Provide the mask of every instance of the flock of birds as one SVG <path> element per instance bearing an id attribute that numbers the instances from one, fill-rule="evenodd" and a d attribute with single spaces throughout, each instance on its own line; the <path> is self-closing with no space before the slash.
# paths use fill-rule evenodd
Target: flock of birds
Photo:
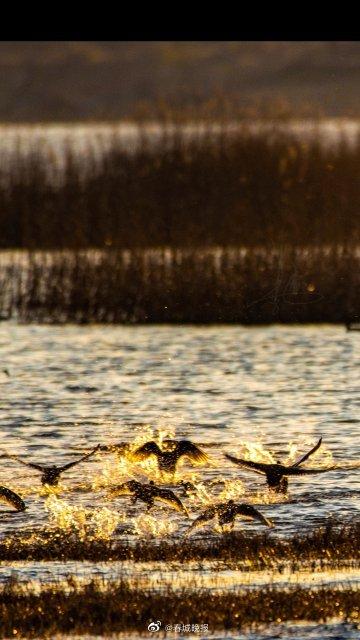
<path id="1" fill-rule="evenodd" d="M 41 484 L 52 487 L 57 486 L 62 473 L 88 459 L 98 451 L 111 452 L 126 456 L 135 461 L 143 461 L 152 456 L 156 457 L 158 469 L 162 477 L 174 476 L 179 459 L 186 458 L 197 463 L 206 463 L 209 459 L 206 453 L 195 444 L 188 440 L 166 440 L 164 450 L 154 441 L 149 441 L 132 451 L 129 444 L 98 445 L 88 453 L 77 460 L 61 466 L 50 465 L 46 466 L 25 461 L 15 455 L 7 456 L 41 473 Z M 235 457 L 229 454 L 224 455 L 230 462 L 264 476 L 269 490 L 273 492 L 286 494 L 288 489 L 288 477 L 293 476 L 323 473 L 333 468 L 302 468 L 301 465 L 321 447 L 322 437 L 315 446 L 294 463 L 287 466 L 279 461 L 272 463 L 259 462 Z M 188 516 L 188 512 L 182 501 L 173 490 L 159 486 L 152 481 L 146 484 L 132 479 L 123 483 L 111 486 L 108 490 L 109 499 L 128 494 L 133 505 L 140 500 L 147 505 L 147 510 L 151 509 L 157 500 Z M 197 528 L 215 520 L 222 531 L 232 529 L 237 515 L 247 519 L 256 520 L 269 527 L 274 527 L 273 523 L 251 504 L 237 503 L 233 499 L 209 507 L 195 519 L 185 533 L 187 535 Z M 10 504 L 18 511 L 23 511 L 27 508 L 24 501 L 17 493 L 6 487 L 0 487 L 0 497 Z M 177 486 L 182 489 L 182 498 L 196 492 L 196 487 L 190 482 L 180 481 Z"/>

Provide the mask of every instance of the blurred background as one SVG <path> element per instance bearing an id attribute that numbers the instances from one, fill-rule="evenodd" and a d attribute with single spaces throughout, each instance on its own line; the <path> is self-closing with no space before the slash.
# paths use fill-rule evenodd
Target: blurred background
<path id="1" fill-rule="evenodd" d="M 360 163 L 360 42 L 4 42 L 0 44 L 0 244 L 1 276 L 0 313 L 3 318 L 19 317 L 24 321 L 193 322 L 350 322 L 358 319 L 360 212 L 359 169 Z"/>
<path id="2" fill-rule="evenodd" d="M 0 117 L 3 121 L 22 122 L 89 120 L 104 120 L 133 117 L 135 113 L 151 112 L 162 99 L 177 110 L 205 106 L 215 109 L 216 103 L 229 102 L 250 115 L 254 112 L 263 116 L 297 114 L 336 116 L 359 116 L 360 100 L 360 44 L 356 42 L 40 42 L 2 42 L 0 54 Z"/>

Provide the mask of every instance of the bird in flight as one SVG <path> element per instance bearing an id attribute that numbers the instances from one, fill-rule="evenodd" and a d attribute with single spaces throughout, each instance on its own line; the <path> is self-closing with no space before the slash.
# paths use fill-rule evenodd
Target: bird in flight
<path id="1" fill-rule="evenodd" d="M 17 494 L 13 491 L 6 487 L 0 485 L 0 499 L 4 500 L 9 504 L 13 506 L 17 511 L 23 511 L 26 509 L 26 505 L 22 498 Z"/>
<path id="2" fill-rule="evenodd" d="M 61 466 L 51 465 L 46 466 L 33 463 L 27 462 L 15 455 L 8 454 L 8 458 L 9 457 L 16 460 L 22 464 L 28 467 L 35 469 L 41 473 L 41 483 L 44 485 L 57 486 L 59 481 L 60 475 L 65 471 L 69 469 L 83 461 L 87 459 L 98 451 L 100 445 L 97 445 L 94 449 L 87 454 L 78 459 L 74 461 Z"/>
<path id="3" fill-rule="evenodd" d="M 256 520 L 267 526 L 272 527 L 274 526 L 272 522 L 261 514 L 260 512 L 251 505 L 245 504 L 236 504 L 233 499 L 227 502 L 214 505 L 205 510 L 199 517 L 195 519 L 185 533 L 186 536 L 190 535 L 194 530 L 205 525 L 210 521 L 215 519 L 222 529 L 223 533 L 225 525 L 230 525 L 230 529 L 233 529 L 236 516 L 241 516 L 247 519 Z"/>
<path id="4" fill-rule="evenodd" d="M 322 473 L 329 470 L 324 468 L 312 469 L 306 469 L 300 468 L 300 465 L 308 459 L 311 455 L 317 451 L 321 444 L 322 439 L 321 436 L 319 440 L 313 448 L 292 465 L 285 465 L 278 461 L 275 463 L 263 463 L 237 458 L 229 454 L 225 454 L 226 458 L 236 464 L 250 469 L 258 473 L 265 475 L 267 484 L 270 489 L 279 493 L 286 493 L 288 488 L 288 476 L 302 475 Z"/>
<path id="5" fill-rule="evenodd" d="M 155 499 L 165 503 L 178 511 L 188 515 L 187 510 L 175 493 L 168 489 L 163 489 L 159 487 L 152 481 L 148 484 L 144 484 L 135 480 L 131 480 L 122 484 L 112 487 L 108 493 L 109 497 L 115 497 L 121 495 L 131 495 L 131 503 L 135 505 L 138 499 L 147 504 L 147 510 L 150 510 L 154 505 Z"/>
<path id="6" fill-rule="evenodd" d="M 132 458 L 135 460 L 142 460 L 147 459 L 150 455 L 155 455 L 158 463 L 158 467 L 161 472 L 166 472 L 174 474 L 176 470 L 176 465 L 181 457 L 186 457 L 195 462 L 204 462 L 208 461 L 208 456 L 197 446 L 188 440 L 182 440 L 178 441 L 172 441 L 173 448 L 170 450 L 161 450 L 155 441 L 148 442 L 135 450 L 132 454 Z"/>

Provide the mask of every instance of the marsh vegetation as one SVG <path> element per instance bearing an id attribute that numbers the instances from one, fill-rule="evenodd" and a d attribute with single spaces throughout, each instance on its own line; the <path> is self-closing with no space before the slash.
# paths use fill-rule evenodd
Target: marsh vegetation
<path id="1" fill-rule="evenodd" d="M 280 588 L 273 586 L 243 590 L 217 592 L 199 589 L 178 589 L 170 587 L 160 592 L 146 590 L 139 585 L 122 580 L 111 583 L 93 580 L 84 585 L 70 578 L 64 584 L 40 587 L 39 591 L 34 591 L 31 585 L 17 583 L 11 580 L 0 589 L 1 637 L 23 636 L 30 637 L 52 636 L 59 633 L 87 633 L 107 635 L 123 631 L 142 635 L 153 620 L 162 620 L 168 624 L 189 624 L 193 621 L 206 621 L 207 630 L 244 630 L 287 620 L 309 620 L 321 622 L 336 618 L 357 625 L 359 621 L 358 589 L 352 586 L 322 587 L 311 589 L 300 587 Z"/>
<path id="2" fill-rule="evenodd" d="M 304 143 L 298 135 L 274 129 L 248 130 L 246 125 L 228 128 L 225 124 L 215 132 L 202 126 L 201 133 L 189 135 L 182 126 L 163 124 L 152 142 L 139 129 L 136 148 L 127 149 L 116 133 L 104 149 L 77 154 L 64 145 L 62 167 L 36 147 L 27 153 L 13 150 L 10 163 L 3 162 L 0 171 L 0 243 L 6 254 L 2 256 L 0 308 L 2 317 L 14 317 L 26 322 L 239 322 L 247 324 L 275 322 L 342 322 L 358 318 L 360 200 L 357 186 L 360 155 L 360 144 L 357 139 L 324 144 L 313 135 Z"/>

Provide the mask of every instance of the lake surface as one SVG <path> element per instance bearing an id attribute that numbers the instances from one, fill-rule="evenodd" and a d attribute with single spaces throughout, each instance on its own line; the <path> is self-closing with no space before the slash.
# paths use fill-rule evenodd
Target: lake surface
<path id="1" fill-rule="evenodd" d="M 346 332 L 342 326 L 269 327 L 115 326 L 23 326 L 5 322 L 0 325 L 1 366 L 8 371 L 0 373 L 2 451 L 0 482 L 21 494 L 29 506 L 25 513 L 11 513 L 7 505 L 1 506 L 0 523 L 1 535 L 14 531 L 36 529 L 45 525 L 64 525 L 73 519 L 81 520 L 86 512 L 87 525 L 101 536 L 179 536 L 190 521 L 164 505 L 147 515 L 141 503 L 131 506 L 127 496 L 108 501 L 106 495 L 107 486 L 134 477 L 142 481 L 160 478 L 154 460 L 133 464 L 111 453 L 102 453 L 63 474 L 59 493 L 49 495 L 40 485 L 38 472 L 5 457 L 7 453 L 17 454 L 27 461 L 49 464 L 65 464 L 100 443 L 107 444 L 120 441 L 141 443 L 158 436 L 190 439 L 202 446 L 209 456 L 209 464 L 194 467 L 187 462 L 180 465 L 175 480 L 189 479 L 199 486 L 199 496 L 184 499 L 193 520 L 210 502 L 231 498 L 258 503 L 264 515 L 272 518 L 276 526 L 271 535 L 288 535 L 297 532 L 308 532 L 331 516 L 347 521 L 357 515 L 360 503 L 359 448 L 360 333 Z M 240 469 L 224 458 L 224 452 L 262 459 L 295 459 L 310 448 L 322 434 L 324 444 L 305 465 L 312 466 L 337 467 L 328 473 L 291 479 L 289 497 L 269 495 L 262 477 L 250 471 Z M 237 526 L 259 530 L 261 525 L 238 522 Z M 207 535 L 210 529 L 203 529 L 197 535 Z"/>
<path id="2" fill-rule="evenodd" d="M 188 438 L 202 446 L 209 456 L 209 463 L 202 466 L 181 463 L 172 486 L 180 479 L 191 479 L 200 491 L 196 497 L 183 498 L 193 521 L 210 503 L 230 498 L 259 505 L 260 510 L 276 524 L 270 535 L 283 537 L 311 531 L 332 516 L 346 522 L 357 516 L 360 504 L 359 445 L 360 333 L 346 332 L 342 326 L 276 326 L 251 328 L 228 326 L 36 326 L 3 322 L 0 326 L 1 369 L 0 374 L 1 412 L 1 484 L 18 491 L 29 507 L 24 513 L 13 513 L 6 504 L 0 505 L 0 535 L 41 530 L 44 526 L 77 527 L 83 536 L 137 540 L 149 537 L 176 539 L 184 532 L 190 520 L 163 504 L 147 514 L 142 503 L 131 506 L 128 497 L 106 500 L 107 486 L 132 478 L 160 480 L 154 462 L 132 463 L 112 453 L 102 453 L 63 474 L 59 491 L 49 492 L 40 486 L 39 473 L 6 457 L 6 453 L 19 454 L 23 460 L 47 464 L 69 462 L 99 443 L 108 444 L 121 441 L 142 443 L 149 439 Z M 150 589 L 202 587 L 211 590 L 250 589 L 271 584 L 278 586 L 359 586 L 360 574 L 357 565 L 334 569 L 321 567 L 293 572 L 289 566 L 269 573 L 221 562 L 191 562 L 163 567 L 162 563 L 29 561 L 0 563 L 0 583 L 12 578 L 37 586 L 52 583 L 65 584 L 69 574 L 81 582 L 93 578 L 116 580 L 120 576 Z M 336 467 L 325 474 L 291 479 L 288 497 L 270 495 L 261 476 L 233 465 L 224 458 L 224 451 L 264 460 L 295 460 L 323 435 L 323 445 L 305 466 Z M 244 635 L 209 631 L 205 637 L 214 639 L 273 638 L 319 640 L 359 638 L 357 626 L 333 620 L 326 624 L 290 623 Z M 237 521 L 236 527 L 259 532 L 261 525 Z M 198 536 L 220 535 L 209 527 L 194 533 Z"/>

